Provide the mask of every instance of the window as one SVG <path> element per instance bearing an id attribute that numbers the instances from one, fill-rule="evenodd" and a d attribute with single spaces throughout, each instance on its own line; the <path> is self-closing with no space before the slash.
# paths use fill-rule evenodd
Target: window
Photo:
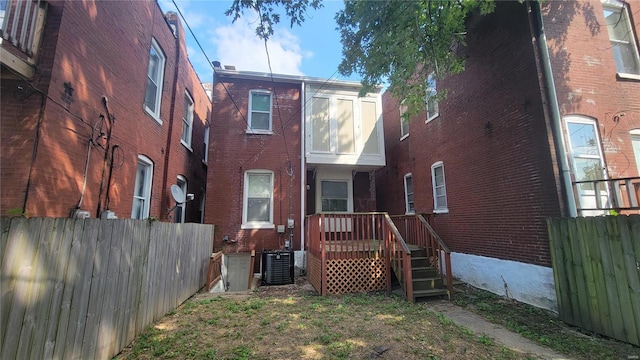
<path id="1" fill-rule="evenodd" d="M 176 183 L 180 188 L 185 196 L 182 203 L 176 204 L 176 207 L 174 211 L 174 223 L 185 223 L 186 207 L 187 181 L 185 177 L 181 175 L 178 175 Z"/>
<path id="2" fill-rule="evenodd" d="M 145 156 L 139 155 L 138 160 L 136 175 L 133 201 L 132 208 L 132 219 L 144 219 L 149 217 L 151 187 L 153 174 L 153 162 Z"/>
<path id="3" fill-rule="evenodd" d="M 181 143 L 188 148 L 191 149 L 192 130 L 194 110 L 194 104 L 193 100 L 189 94 L 185 92 L 184 107 L 183 118 Z"/>
<path id="4" fill-rule="evenodd" d="M 245 173 L 244 185 L 243 212 L 243 221 L 242 228 L 273 228 L 273 172 L 265 170 L 252 170 Z"/>
<path id="5" fill-rule="evenodd" d="M 271 93 L 263 90 L 250 90 L 249 107 L 249 127 L 246 132 L 261 133 L 270 133 L 272 129 L 271 125 L 272 113 L 271 115 L 272 104 Z"/>
<path id="6" fill-rule="evenodd" d="M 145 110 L 157 121 L 162 125 L 162 121 L 160 118 L 160 109 L 165 61 L 166 59 L 161 48 L 154 39 L 152 39 L 148 72 L 144 105 Z"/>
<path id="7" fill-rule="evenodd" d="M 623 74 L 629 74 L 640 75 L 640 61 L 630 21 L 629 22 L 628 10 L 623 2 L 615 0 L 602 0 L 606 24 L 613 53 L 617 72 Z"/>
<path id="8" fill-rule="evenodd" d="M 595 120 L 590 118 L 579 116 L 566 116 L 565 121 L 568 147 L 575 181 L 601 180 L 605 178 L 603 158 Z M 600 183 L 599 187 L 596 191 L 595 183 L 589 182 L 585 182 L 577 185 L 578 200 L 580 208 L 596 208 L 598 200 L 603 205 L 608 205 L 609 201 L 608 191 L 606 187 L 605 183 Z M 597 211 L 593 212 L 586 211 L 582 211 L 580 215 L 585 216 L 599 215 L 603 213 Z"/>
<path id="9" fill-rule="evenodd" d="M 202 162 L 206 164 L 208 162 L 209 134 L 210 128 L 209 124 L 206 124 L 204 130 L 203 147 Z"/>
<path id="10" fill-rule="evenodd" d="M 435 162 L 431 167 L 432 181 L 433 190 L 434 206 L 434 213 L 444 213 L 448 212 L 448 206 L 447 201 L 445 179 L 443 162 Z"/>
<path id="11" fill-rule="evenodd" d="M 439 108 L 437 98 L 437 86 L 436 81 L 435 74 L 432 73 L 428 78 L 427 83 L 426 106 L 426 122 L 431 121 L 439 115 Z"/>
<path id="12" fill-rule="evenodd" d="M 402 140 L 409 136 L 409 119 L 404 117 L 404 115 L 407 111 L 407 107 L 408 106 L 404 105 L 404 101 L 400 104 L 399 108 L 401 127 L 401 136 L 400 140 Z"/>
<path id="13" fill-rule="evenodd" d="M 348 182 L 346 181 L 321 181 L 321 196 L 322 212 L 347 212 L 348 210 L 349 197 Z"/>
<path id="14" fill-rule="evenodd" d="M 404 178 L 405 198 L 406 210 L 405 210 L 407 214 L 411 214 L 415 213 L 414 200 L 414 195 L 412 179 L 412 174 L 406 174 Z"/>

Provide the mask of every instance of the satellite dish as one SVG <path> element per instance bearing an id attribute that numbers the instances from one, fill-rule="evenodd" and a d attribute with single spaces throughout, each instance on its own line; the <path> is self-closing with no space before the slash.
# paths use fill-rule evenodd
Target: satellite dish
<path id="1" fill-rule="evenodd" d="M 185 202 L 185 195 L 183 191 L 179 186 L 174 184 L 170 187 L 171 194 L 173 198 L 176 202 L 177 203 L 181 204 Z"/>

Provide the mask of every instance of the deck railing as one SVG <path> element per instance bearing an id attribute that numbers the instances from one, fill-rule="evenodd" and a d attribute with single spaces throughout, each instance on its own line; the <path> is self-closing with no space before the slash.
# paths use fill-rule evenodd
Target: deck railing
<path id="1" fill-rule="evenodd" d="M 397 216 L 391 217 L 386 213 L 371 212 L 373 213 L 324 213 L 307 216 L 305 225 L 308 253 L 322 264 L 332 260 L 366 258 L 384 258 L 387 274 L 387 290 L 391 289 L 390 269 L 393 270 L 404 289 L 407 299 L 413 300 L 413 284 L 411 262 L 411 244 L 425 249 L 432 265 L 441 277 L 446 277 L 449 294 L 452 294 L 452 277 L 450 251 L 426 220 L 423 215 Z M 326 292 L 325 285 L 327 275 L 325 266 L 317 266 L 313 268 L 321 274 L 314 280 L 322 295 Z"/>
<path id="2" fill-rule="evenodd" d="M 414 245 L 426 249 L 427 257 L 429 257 L 431 266 L 435 267 L 439 275 L 446 278 L 447 287 L 449 291 L 449 295 L 453 296 L 453 281 L 451 265 L 451 252 L 423 215 L 418 214 L 416 215 L 409 215 L 393 216 L 392 219 L 398 229 L 401 236 L 407 244 Z"/>
<path id="3" fill-rule="evenodd" d="M 33 76 L 33 71 L 32 67 L 36 64 L 38 49 L 39 49 L 43 31 L 47 8 L 47 2 L 43 0 L 0 0 L 0 35 L 2 38 L 2 63 L 6 65 L 25 76 L 29 77 Z"/>
<path id="4" fill-rule="evenodd" d="M 619 178 L 592 180 L 576 181 L 572 183 L 577 200 L 578 210 L 584 212 L 580 215 L 599 215 L 609 210 L 621 211 L 632 210 L 640 210 L 640 177 L 627 177 L 625 178 Z"/>

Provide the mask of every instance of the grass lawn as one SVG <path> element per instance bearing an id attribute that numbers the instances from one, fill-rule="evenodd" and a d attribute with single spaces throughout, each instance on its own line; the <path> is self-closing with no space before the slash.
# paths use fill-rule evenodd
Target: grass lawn
<path id="1" fill-rule="evenodd" d="M 411 304 L 396 296 L 360 294 L 336 297 L 322 297 L 308 294 L 292 295 L 222 295 L 199 294 L 148 329 L 117 357 L 121 359 L 149 359 L 153 358 L 178 359 L 373 359 L 518 359 L 527 357 L 495 344 L 494 340 L 484 336 L 479 336 L 418 304 Z"/>
<path id="2" fill-rule="evenodd" d="M 433 311 L 425 303 L 411 304 L 400 297 L 381 294 L 360 294 L 335 297 L 320 297 L 308 291 L 286 291 L 287 287 L 266 287 L 248 295 L 216 294 L 198 294 L 148 329 L 116 358 L 125 359 L 338 359 L 536 359 L 536 355 L 516 353 L 486 336 L 476 334 Z M 456 286 L 454 302 L 536 342 L 575 359 L 638 359 L 640 348 L 592 334 L 586 334 L 559 321 L 552 313 L 494 295 L 465 285 Z"/>

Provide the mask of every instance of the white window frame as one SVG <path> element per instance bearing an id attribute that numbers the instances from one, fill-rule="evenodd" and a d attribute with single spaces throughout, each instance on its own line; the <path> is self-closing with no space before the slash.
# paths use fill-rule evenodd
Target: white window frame
<path id="1" fill-rule="evenodd" d="M 443 161 L 439 161 L 434 163 L 431 167 L 432 184 L 434 205 L 433 213 L 449 213 L 448 202 L 446 188 L 446 184 L 444 166 Z M 444 191 L 444 206 L 438 202 L 437 189 L 442 188 Z M 437 168 L 442 168 L 442 184 L 437 184 L 435 172 Z"/>
<path id="2" fill-rule="evenodd" d="M 246 131 L 247 133 L 258 134 L 272 134 L 272 128 L 273 118 L 272 114 L 273 106 L 273 93 L 267 90 L 257 89 L 253 89 L 249 91 L 248 112 L 248 127 Z M 269 95 L 269 110 L 268 112 L 257 110 L 252 110 L 253 94 Z M 253 124 L 252 116 L 254 112 L 261 113 L 269 113 L 268 129 L 254 129 Z"/>
<path id="3" fill-rule="evenodd" d="M 203 143 L 203 156 L 202 161 L 204 164 L 208 164 L 209 141 L 210 127 L 209 123 L 206 123 L 205 126 L 204 130 Z"/>
<path id="4" fill-rule="evenodd" d="M 273 222 L 274 204 L 274 172 L 269 170 L 257 169 L 255 170 L 247 170 L 244 175 L 243 209 L 241 229 L 274 229 L 275 227 Z M 270 197 L 269 221 L 248 221 L 249 179 L 251 175 L 270 175 Z"/>
<path id="5" fill-rule="evenodd" d="M 407 107 L 408 106 L 404 105 L 404 101 L 402 101 L 399 106 L 400 122 L 400 136 L 401 134 L 400 141 L 401 141 L 408 137 L 410 133 L 409 123 L 408 119 L 404 119 L 403 115 L 407 112 Z"/>
<path id="6" fill-rule="evenodd" d="M 149 63 L 147 75 L 147 83 L 145 87 L 145 93 L 143 105 L 145 111 L 155 119 L 158 123 L 162 125 L 162 121 L 160 117 L 161 102 L 164 76 L 164 72 L 166 61 L 166 57 L 162 49 L 153 37 L 152 37 L 149 59 Z M 147 101 L 146 97 L 149 81 L 153 82 L 156 86 L 156 94 L 155 92 L 156 105 L 154 110 L 146 106 Z M 155 74 L 155 79 L 151 78 L 149 72 L 151 65 L 151 53 L 154 52 L 158 55 L 159 61 L 157 74 Z"/>
<path id="7" fill-rule="evenodd" d="M 604 155 L 597 122 L 595 119 L 578 115 L 570 115 L 563 118 L 566 135 L 566 142 L 567 150 L 570 161 L 573 176 L 578 182 L 577 176 L 576 159 L 598 160 L 601 168 L 601 179 L 607 179 L 608 177 L 605 170 Z M 594 140 L 597 144 L 598 154 L 575 154 L 570 134 L 570 123 L 577 124 L 588 125 L 593 127 L 595 138 Z M 606 205 L 612 200 L 608 189 L 603 183 L 603 189 L 596 192 L 596 189 L 583 189 L 581 186 L 577 186 L 578 200 L 578 206 L 588 207 L 590 203 L 590 198 L 595 198 L 599 193 L 601 204 Z M 597 210 L 582 210 L 580 216 L 596 216 L 605 214 L 607 211 Z"/>
<path id="8" fill-rule="evenodd" d="M 624 41 L 612 39 L 609 33 L 609 39 L 612 44 L 612 51 L 613 49 L 613 43 L 625 44 L 627 46 L 631 47 L 633 52 L 637 73 L 620 72 L 616 63 L 616 69 L 618 77 L 640 80 L 640 57 L 636 40 L 634 34 L 633 24 L 630 19 L 627 5 L 623 2 L 616 0 L 601 0 L 604 11 L 621 12 L 626 20 L 624 25 L 627 28 L 629 37 L 628 41 Z M 605 27 L 606 25 L 606 16 L 605 18 Z M 608 32 L 608 26 L 607 28 L 607 34 Z"/>
<path id="9" fill-rule="evenodd" d="M 178 185 L 182 191 L 184 195 L 183 203 L 177 203 L 174 211 L 174 222 L 179 222 L 175 220 L 177 219 L 176 214 L 180 213 L 180 219 L 179 223 L 184 223 L 186 214 L 186 204 L 187 200 L 186 195 L 188 192 L 188 183 L 186 178 L 182 175 L 178 175 L 176 185 Z"/>
<path id="10" fill-rule="evenodd" d="M 634 143 L 636 144 L 640 144 L 640 129 L 631 129 L 630 132 L 632 147 L 636 163 L 638 176 L 639 175 L 640 177 L 640 145 L 637 149 L 634 145 Z"/>
<path id="11" fill-rule="evenodd" d="M 431 121 L 439 116 L 439 103 L 436 98 L 437 94 L 437 81 L 435 75 L 435 73 L 431 73 L 428 77 L 427 82 L 427 86 L 425 100 L 426 117 L 425 124 Z M 433 113 L 430 113 L 429 108 L 430 103 L 433 103 L 434 111 Z"/>
<path id="12" fill-rule="evenodd" d="M 138 155 L 138 159 L 136 169 L 136 178 L 134 182 L 134 193 L 132 202 L 132 206 L 131 215 L 132 219 L 139 219 L 134 217 L 134 213 L 136 202 L 136 200 L 140 200 L 144 201 L 143 210 L 143 214 L 141 219 L 145 219 L 149 217 L 151 196 L 151 191 L 153 176 L 153 164 L 152 160 L 147 157 L 143 155 Z M 138 195 L 138 197 L 135 193 L 139 180 L 137 176 L 139 166 L 145 166 L 147 170 L 145 179 L 143 179 L 144 183 L 143 188 L 143 192 L 142 196 Z"/>
<path id="13" fill-rule="evenodd" d="M 415 214 L 415 193 L 413 181 L 412 173 L 409 173 L 404 176 L 404 182 L 405 204 L 405 213 L 408 214 Z M 408 179 L 411 179 L 411 192 L 409 192 L 408 185 Z M 412 201 L 409 201 L 409 195 L 413 196 L 412 197 Z M 409 206 L 412 205 L 414 206 Z"/>
<path id="14" fill-rule="evenodd" d="M 192 135 L 193 129 L 194 107 L 194 102 L 191 96 L 188 91 L 185 91 L 184 105 L 183 118 L 182 116 L 183 125 L 182 129 L 181 142 L 185 147 L 191 151 L 193 151 L 191 147 Z"/>

